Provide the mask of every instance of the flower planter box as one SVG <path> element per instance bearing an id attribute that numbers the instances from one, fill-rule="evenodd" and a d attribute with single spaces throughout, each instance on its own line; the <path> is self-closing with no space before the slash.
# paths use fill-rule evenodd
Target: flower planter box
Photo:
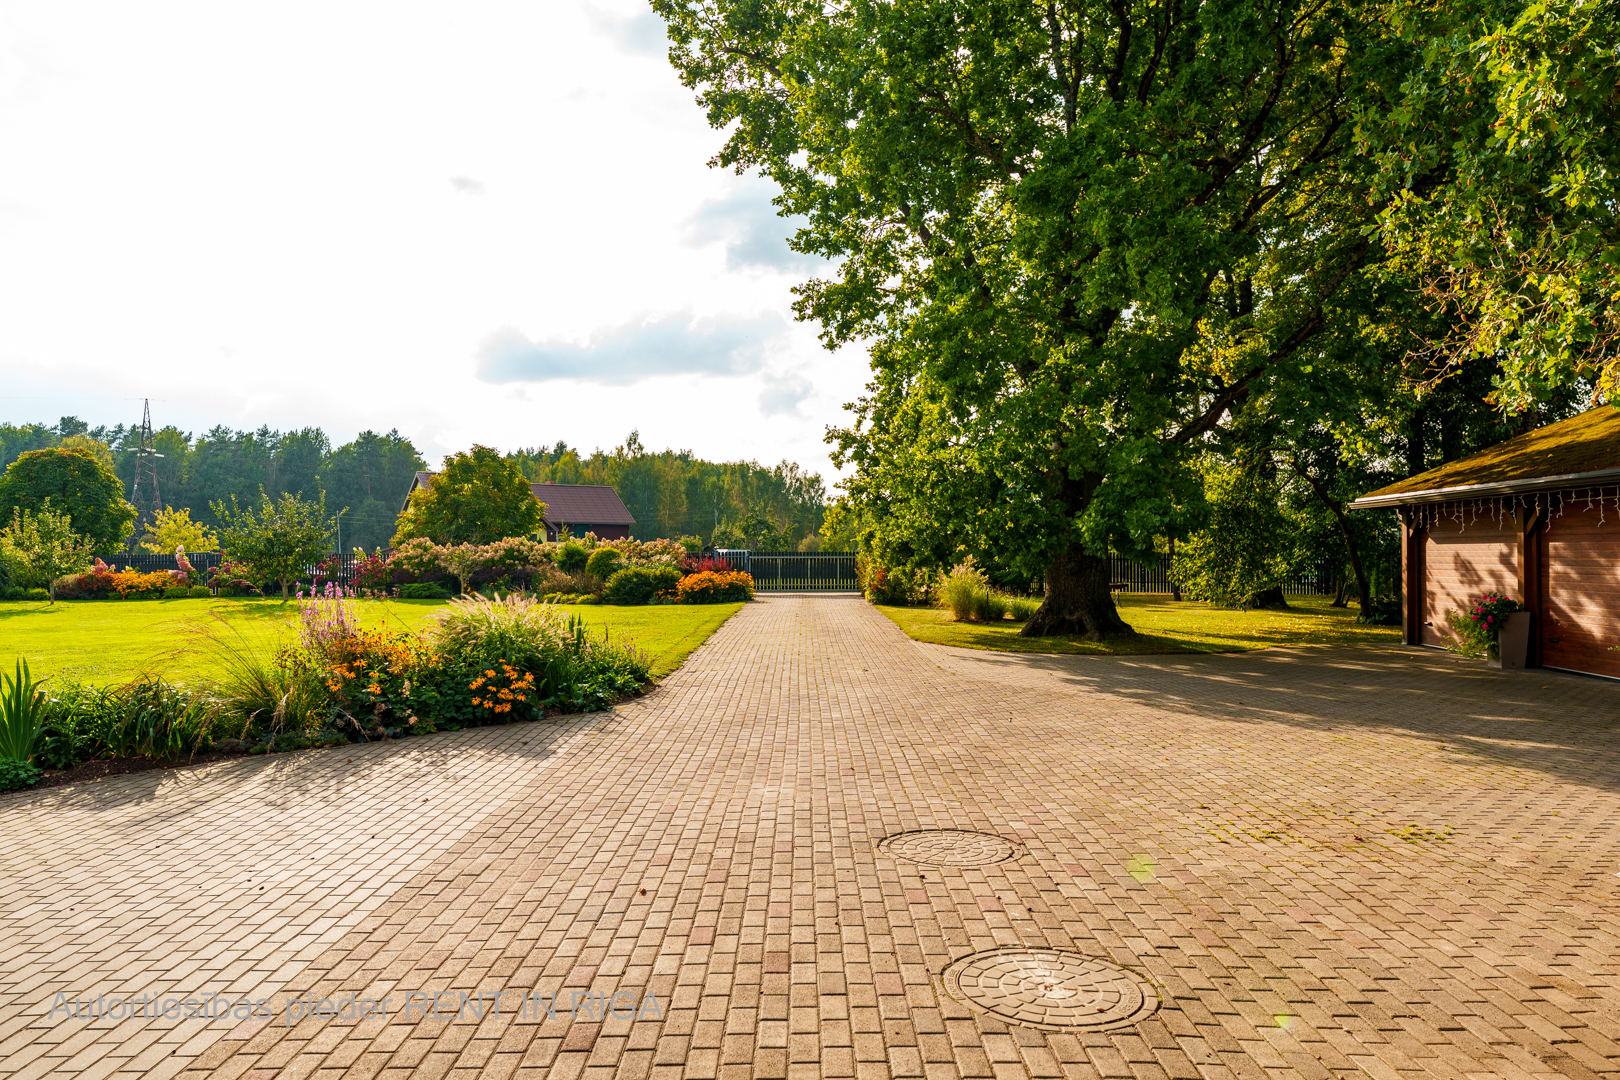
<path id="1" fill-rule="evenodd" d="M 1488 666 L 1507 670 L 1524 669 L 1527 658 L 1532 618 L 1531 612 L 1521 611 L 1507 615 L 1498 633 L 1495 655 L 1488 659 Z"/>

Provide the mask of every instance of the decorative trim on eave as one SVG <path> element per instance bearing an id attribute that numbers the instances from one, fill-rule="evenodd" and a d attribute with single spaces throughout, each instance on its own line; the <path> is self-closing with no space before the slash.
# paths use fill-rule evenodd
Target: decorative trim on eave
<path id="1" fill-rule="evenodd" d="M 1411 504 L 1438 503 L 1461 499 L 1511 495 L 1558 489 L 1582 488 L 1620 480 L 1620 468 L 1581 473 L 1547 476 L 1482 484 L 1464 485 L 1366 497 L 1352 501 L 1347 508 L 1358 510 L 1389 508 Z"/>

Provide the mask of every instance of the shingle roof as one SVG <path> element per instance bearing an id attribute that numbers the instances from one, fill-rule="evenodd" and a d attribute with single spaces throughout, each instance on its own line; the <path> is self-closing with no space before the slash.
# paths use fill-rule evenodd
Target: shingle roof
<path id="1" fill-rule="evenodd" d="M 1454 461 L 1366 494 L 1351 505 L 1359 508 L 1439 501 L 1449 498 L 1537 489 L 1599 479 L 1611 483 L 1612 477 L 1598 474 L 1620 473 L 1620 407 L 1605 405 L 1514 438 L 1466 458 Z"/>
<path id="2" fill-rule="evenodd" d="M 560 523 L 572 525 L 635 525 L 635 520 L 613 487 L 601 485 L 532 484 L 532 489 L 536 498 L 546 505 L 544 520 L 553 527 Z"/>

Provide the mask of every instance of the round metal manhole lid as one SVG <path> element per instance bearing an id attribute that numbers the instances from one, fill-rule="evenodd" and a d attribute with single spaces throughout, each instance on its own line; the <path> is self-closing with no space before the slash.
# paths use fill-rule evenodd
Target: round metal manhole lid
<path id="1" fill-rule="evenodd" d="M 952 963 L 943 973 L 944 988 L 953 999 L 1009 1022 L 1046 1031 L 1101 1031 L 1133 1026 L 1154 1013 L 1161 1002 L 1155 987 L 1132 972 L 1112 963 L 1065 950 L 1009 947 L 969 955 Z"/>
<path id="2" fill-rule="evenodd" d="M 1022 853 L 1022 844 L 998 835 L 964 830 L 944 829 L 911 831 L 890 836 L 878 842 L 879 851 L 893 858 L 918 864 L 934 866 L 970 867 L 999 863 L 1016 857 Z"/>

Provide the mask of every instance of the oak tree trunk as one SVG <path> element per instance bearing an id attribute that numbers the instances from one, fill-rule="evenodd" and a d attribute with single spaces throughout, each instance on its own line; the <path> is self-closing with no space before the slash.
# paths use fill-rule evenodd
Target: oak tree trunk
<path id="1" fill-rule="evenodd" d="M 1075 546 L 1053 557 L 1046 574 L 1046 595 L 1040 607 L 1019 632 L 1024 637 L 1076 636 L 1095 641 L 1108 637 L 1134 634 L 1134 630 L 1122 620 L 1112 600 L 1107 559 L 1085 553 Z"/>

